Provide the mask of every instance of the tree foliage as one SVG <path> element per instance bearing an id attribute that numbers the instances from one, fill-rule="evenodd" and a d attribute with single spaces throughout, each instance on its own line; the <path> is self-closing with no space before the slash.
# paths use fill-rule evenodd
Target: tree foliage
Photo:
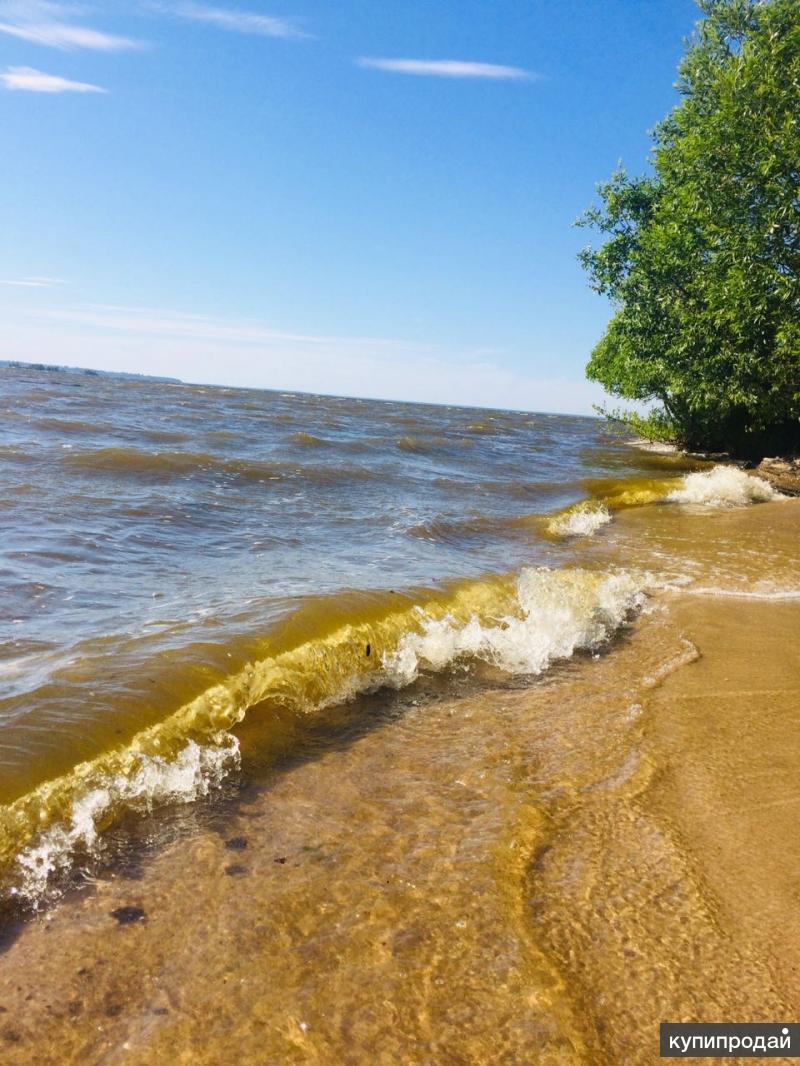
<path id="1" fill-rule="evenodd" d="M 779 450 L 795 450 L 800 444 L 800 0 L 700 0 L 703 17 L 680 65 L 678 87 L 683 99 L 655 130 L 652 175 L 634 178 L 619 170 L 599 189 L 602 205 L 587 212 L 578 223 L 597 228 L 606 238 L 599 248 L 588 247 L 580 257 L 595 290 L 610 297 L 616 312 L 592 355 L 586 373 L 618 397 L 659 402 L 650 422 L 686 446 L 750 455 Z"/>

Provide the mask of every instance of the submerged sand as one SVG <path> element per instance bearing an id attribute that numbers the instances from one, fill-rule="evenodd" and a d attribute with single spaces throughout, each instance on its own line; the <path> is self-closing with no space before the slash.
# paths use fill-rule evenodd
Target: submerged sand
<path id="1" fill-rule="evenodd" d="M 404 1063 L 643 1064 L 657 1062 L 659 1021 L 790 1019 L 800 1005 L 798 788 L 800 679 L 800 600 L 787 593 L 798 544 L 799 505 L 790 500 L 719 514 L 624 515 L 619 524 L 645 560 L 694 552 L 694 584 L 657 592 L 648 608 L 602 655 L 578 657 L 527 687 L 487 686 L 374 707 L 369 725 L 333 737 L 306 759 L 295 758 L 254 776 L 221 821 L 198 825 L 145 855 L 137 868 L 108 868 L 89 889 L 73 892 L 16 931 L 0 960 L 0 1059 L 4 1063 Z M 600 559 L 620 544 L 586 548 Z"/>

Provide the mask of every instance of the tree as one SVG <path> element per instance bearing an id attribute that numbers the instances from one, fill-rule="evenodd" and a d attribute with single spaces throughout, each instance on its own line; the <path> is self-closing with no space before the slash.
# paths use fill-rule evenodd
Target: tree
<path id="1" fill-rule="evenodd" d="M 602 205 L 587 212 L 578 223 L 594 227 L 607 237 L 600 248 L 587 247 L 579 256 L 596 291 L 609 296 L 616 311 L 588 363 L 587 374 L 617 397 L 657 402 L 647 419 L 626 418 L 652 435 L 670 438 L 685 446 L 749 456 L 797 449 L 800 444 L 800 0 L 699 0 L 704 16 L 679 68 L 680 104 L 655 128 L 651 176 L 631 178 L 621 169 L 599 188 Z"/>

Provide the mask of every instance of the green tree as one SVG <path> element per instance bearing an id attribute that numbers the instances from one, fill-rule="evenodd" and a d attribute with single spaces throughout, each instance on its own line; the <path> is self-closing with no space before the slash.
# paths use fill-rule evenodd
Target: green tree
<path id="1" fill-rule="evenodd" d="M 597 228 L 606 238 L 599 248 L 588 247 L 579 255 L 595 290 L 610 297 L 616 312 L 590 359 L 586 373 L 617 397 L 658 402 L 647 419 L 627 418 L 652 435 L 673 439 L 686 446 L 750 456 L 797 449 L 800 444 L 800 0 L 699 0 L 704 16 L 679 68 L 680 104 L 655 128 L 651 176 L 632 178 L 620 169 L 599 190 L 602 205 L 587 212 L 578 223 Z"/>

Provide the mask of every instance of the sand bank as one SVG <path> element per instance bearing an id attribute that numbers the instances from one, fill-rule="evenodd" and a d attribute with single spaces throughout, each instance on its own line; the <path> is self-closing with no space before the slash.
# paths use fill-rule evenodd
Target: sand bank
<path id="1" fill-rule="evenodd" d="M 118 863 L 8 935 L 0 966 L 0 1042 L 3 1063 L 304 1063 L 525 1063 L 627 1066 L 657 1062 L 657 1024 L 663 1020 L 768 1020 L 795 1017 L 800 999 L 800 936 L 796 931 L 799 856 L 797 838 L 800 678 L 800 603 L 788 587 L 799 511 L 792 500 L 707 517 L 664 507 L 654 519 L 642 510 L 620 518 L 620 536 L 634 536 L 644 559 L 703 542 L 703 564 L 726 588 L 668 588 L 599 655 L 579 655 L 530 685 L 490 678 L 437 689 L 423 682 L 395 697 L 372 696 L 368 711 L 331 724 L 313 747 L 267 768 L 245 765 L 243 785 L 214 817 L 183 811 L 152 840 L 137 842 L 138 861 Z M 755 586 L 766 562 L 784 594 Z"/>

